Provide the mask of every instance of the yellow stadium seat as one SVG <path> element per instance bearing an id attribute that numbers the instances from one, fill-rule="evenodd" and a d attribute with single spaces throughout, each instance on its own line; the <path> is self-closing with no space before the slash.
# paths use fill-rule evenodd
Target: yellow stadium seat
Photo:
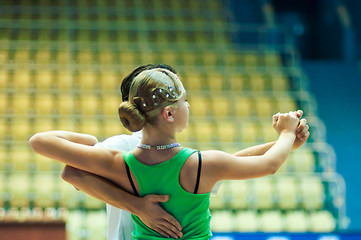
<path id="1" fill-rule="evenodd" d="M 285 215 L 285 231 L 290 232 L 307 232 L 308 230 L 308 222 L 309 222 L 307 214 L 303 211 L 301 210 L 297 210 L 299 211 L 287 211 Z"/>
<path id="2" fill-rule="evenodd" d="M 83 120 L 79 125 L 79 132 L 80 132 L 92 135 L 98 137 L 101 133 L 102 128 L 101 127 L 101 122 L 99 122 L 99 120 L 91 118 Z"/>
<path id="3" fill-rule="evenodd" d="M 227 77 L 227 81 L 229 82 L 229 89 L 235 91 L 241 91 L 245 89 L 245 76 L 243 74 L 239 73 L 229 73 Z"/>
<path id="4" fill-rule="evenodd" d="M 101 110 L 102 108 L 103 114 L 113 116 L 118 116 L 118 108 L 122 101 L 121 102 L 121 97 L 118 95 L 108 95 L 103 98 L 101 103 L 102 105 Z"/>
<path id="5" fill-rule="evenodd" d="M 31 128 L 30 123 L 26 118 L 15 118 L 11 120 L 10 125 L 10 133 L 12 140 L 19 141 L 28 141 L 28 140 L 30 136 L 30 132 Z"/>
<path id="6" fill-rule="evenodd" d="M 251 98 L 240 96 L 234 96 L 233 99 L 233 107 L 234 109 L 231 115 L 237 116 L 240 117 L 247 117 L 251 116 L 252 110 L 253 109 L 252 102 L 250 99 Z"/>
<path id="7" fill-rule="evenodd" d="M 10 197 L 10 206 L 13 207 L 29 207 L 30 205 L 30 201 L 29 196 L 30 198 L 31 183 L 30 178 L 27 174 L 19 172 L 16 172 L 9 175 L 8 179 L 8 183 L 10 187 L 9 189 Z"/>
<path id="8" fill-rule="evenodd" d="M 275 97 L 275 101 L 277 110 L 276 112 L 286 113 L 290 111 L 294 111 L 298 110 L 297 105 L 295 102 L 296 101 L 289 96 L 287 95 L 279 95 L 279 94 Z"/>
<path id="9" fill-rule="evenodd" d="M 74 114 L 76 108 L 74 96 L 70 94 L 61 94 L 57 96 L 57 103 L 56 112 L 60 115 L 67 115 Z"/>
<path id="10" fill-rule="evenodd" d="M 106 50 L 102 50 L 102 51 L 97 54 L 99 54 L 98 56 L 99 60 L 99 64 L 113 64 L 115 63 L 114 54 L 110 51 Z"/>
<path id="11" fill-rule="evenodd" d="M 269 117 L 269 119 L 273 119 L 271 117 L 276 113 L 275 110 L 273 99 L 273 98 L 265 96 L 258 96 L 254 98 L 255 109 L 258 116 L 267 117 Z"/>
<path id="12" fill-rule="evenodd" d="M 191 131 L 191 126 L 188 126 L 187 128 L 177 134 L 177 140 L 181 143 L 187 142 L 191 141 L 191 135 L 192 129 Z"/>
<path id="13" fill-rule="evenodd" d="M 105 207 L 105 203 L 91 196 L 87 195 L 85 195 L 84 198 L 84 204 L 85 208 L 90 209 L 103 209 Z"/>
<path id="14" fill-rule="evenodd" d="M 255 179 L 253 183 L 254 197 L 254 203 L 256 208 L 259 209 L 271 209 L 274 205 L 274 187 L 273 183 L 270 178 L 258 178 L 260 179 Z"/>
<path id="15" fill-rule="evenodd" d="M 310 220 L 310 231 L 313 232 L 331 232 L 335 231 L 336 227 L 336 221 L 335 219 L 330 212 L 326 211 L 322 210 L 324 211 L 318 211 L 310 213 L 309 222 Z"/>
<path id="16" fill-rule="evenodd" d="M 36 165 L 34 166 L 37 171 L 49 171 L 54 170 L 54 163 L 55 161 L 51 159 L 45 157 L 41 155 L 37 154 L 34 153 L 32 157 L 33 163 Z"/>
<path id="17" fill-rule="evenodd" d="M 51 51 L 48 49 L 41 49 L 37 51 L 35 58 L 36 63 L 44 64 L 48 64 L 53 60 Z"/>
<path id="18" fill-rule="evenodd" d="M 37 89 L 50 89 L 53 85 L 55 81 L 54 76 L 52 72 L 47 70 L 38 70 L 34 75 L 34 83 Z"/>
<path id="19" fill-rule="evenodd" d="M 126 129 L 118 119 L 115 118 L 111 120 L 106 120 L 103 126 L 103 130 L 102 135 L 107 138 L 108 137 L 121 134 L 131 134 L 129 130 Z"/>
<path id="20" fill-rule="evenodd" d="M 31 113 L 33 109 L 33 105 L 31 95 L 22 93 L 18 93 L 20 94 L 16 94 L 12 99 L 12 113 L 22 115 Z"/>
<path id="21" fill-rule="evenodd" d="M 193 135 L 197 141 L 202 142 L 212 142 L 215 138 L 215 134 L 214 127 L 215 127 L 213 123 L 208 121 L 202 121 L 195 123 L 192 124 Z"/>
<path id="22" fill-rule="evenodd" d="M 30 150 L 28 146 L 18 146 L 13 148 L 9 156 L 9 163 L 11 164 L 11 168 L 15 171 L 24 171 L 29 170 L 31 155 L 31 154 Z"/>
<path id="23" fill-rule="evenodd" d="M 4 92 L 0 92 L 0 114 L 4 114 L 8 112 L 9 110 L 10 112 L 10 96 Z"/>
<path id="24" fill-rule="evenodd" d="M 84 90 L 91 89 L 91 90 L 99 88 L 98 87 L 98 77 L 96 73 L 88 71 L 84 72 L 79 72 L 79 73 L 76 77 L 77 85 L 78 85 L 80 89 Z"/>
<path id="25" fill-rule="evenodd" d="M 132 65 L 136 64 L 138 56 L 138 53 L 137 53 L 133 51 L 126 51 L 122 50 L 120 53 L 119 58 L 121 64 L 125 64 Z"/>
<path id="26" fill-rule="evenodd" d="M 38 172 L 38 173 L 34 175 L 34 178 L 32 182 L 35 197 L 34 204 L 35 207 L 46 208 L 50 208 L 55 207 L 56 200 L 55 197 L 55 190 L 56 182 L 54 181 L 61 181 L 59 177 L 55 175 L 50 173 L 46 173 Z"/>
<path id="27" fill-rule="evenodd" d="M 248 199 L 250 195 L 250 188 L 249 181 L 243 180 L 241 181 L 230 181 L 229 184 L 229 192 L 230 202 L 229 204 L 232 209 L 247 209 L 249 205 L 249 199 Z"/>
<path id="28" fill-rule="evenodd" d="M 272 118 L 270 116 L 268 121 L 262 121 L 260 124 L 261 131 L 261 135 L 263 139 L 264 142 L 268 142 L 275 141 L 277 140 L 279 135 L 278 135 L 277 131 L 273 128 L 272 122 Z"/>
<path id="29" fill-rule="evenodd" d="M 35 96 L 34 101 L 34 109 L 36 114 L 45 115 L 50 115 L 54 113 L 55 111 L 55 96 L 50 93 L 43 93 L 45 94 L 40 94 Z"/>
<path id="30" fill-rule="evenodd" d="M 57 60 L 58 64 L 67 64 L 71 63 L 72 59 L 72 54 L 71 50 L 61 50 L 57 52 Z"/>
<path id="31" fill-rule="evenodd" d="M 203 64 L 211 66 L 216 66 L 218 63 L 219 59 L 218 59 L 219 57 L 217 53 L 211 52 L 205 52 L 201 54 L 203 60 Z"/>
<path id="32" fill-rule="evenodd" d="M 30 60 L 30 51 L 25 49 L 23 50 L 16 50 L 15 54 L 14 55 L 14 63 L 19 64 L 25 64 L 29 62 Z"/>
<path id="33" fill-rule="evenodd" d="M 74 85 L 74 79 L 73 74 L 69 71 L 59 71 L 55 76 L 57 87 L 60 90 L 68 90 L 73 89 Z"/>
<path id="34" fill-rule="evenodd" d="M 301 180 L 300 185 L 301 183 L 300 188 L 302 199 L 302 207 L 305 209 L 309 210 L 320 209 L 323 207 L 324 203 L 324 187 L 321 179 L 317 176 L 308 176 L 306 177 L 302 177 Z"/>
<path id="35" fill-rule="evenodd" d="M 8 62 L 9 58 L 9 50 L 5 49 L 1 49 L 0 52 L 0 64 L 4 64 Z M 1 77 L 0 79 L 1 81 Z"/>
<path id="36" fill-rule="evenodd" d="M 79 107 L 78 111 L 82 113 L 82 115 L 94 115 L 100 112 L 100 110 L 101 102 L 99 97 L 95 95 L 82 95 L 78 101 Z"/>
<path id="37" fill-rule="evenodd" d="M 193 65 L 197 64 L 197 60 L 198 54 L 194 52 L 183 52 L 182 54 L 181 52 L 181 57 L 183 65 L 195 66 Z"/>
<path id="38" fill-rule="evenodd" d="M 234 224 L 235 226 L 234 231 L 241 232 L 254 232 L 258 231 L 259 216 L 258 215 L 256 211 L 248 210 L 244 211 L 241 211 L 237 213 L 234 219 Z"/>
<path id="39" fill-rule="evenodd" d="M 216 212 L 212 212 L 211 227 L 212 231 L 219 232 L 232 232 L 234 228 L 233 229 L 234 222 L 232 212 L 228 211 L 218 211 Z"/>
<path id="40" fill-rule="evenodd" d="M 276 53 L 267 53 L 263 56 L 264 60 L 265 66 L 274 67 L 278 67 L 282 66 L 282 61 L 280 55 Z"/>
<path id="41" fill-rule="evenodd" d="M 121 80 L 122 78 L 114 72 L 102 72 L 100 75 L 100 88 L 104 90 L 105 91 L 114 91 L 115 89 L 117 92 L 121 85 Z"/>
<path id="42" fill-rule="evenodd" d="M 240 55 L 242 57 L 245 67 L 254 67 L 258 66 L 259 62 L 259 58 L 258 53 L 252 52 L 246 52 Z"/>
<path id="43" fill-rule="evenodd" d="M 294 177 L 290 176 L 278 176 L 276 179 L 275 189 L 278 197 L 278 205 L 280 209 L 296 209 L 298 206 L 298 186 Z"/>
<path id="44" fill-rule="evenodd" d="M 31 127 L 30 134 L 32 135 L 39 132 L 50 131 L 55 129 L 55 123 L 52 118 L 44 118 L 38 117 L 31 123 Z"/>
<path id="45" fill-rule="evenodd" d="M 9 72 L 5 69 L 0 69 L 0 89 L 5 89 L 9 87 L 8 84 L 10 76 Z M 0 60 L 0 65 L 1 63 L 1 59 Z M 1 58 L 1 55 L 0 57 Z"/>
<path id="46" fill-rule="evenodd" d="M 32 87 L 32 77 L 30 72 L 25 70 L 18 70 L 13 73 L 13 87 L 16 89 L 26 89 L 26 90 Z"/>
<path id="47" fill-rule="evenodd" d="M 209 99 L 205 96 L 195 95 L 191 95 L 188 100 L 190 107 L 190 113 L 192 116 L 203 117 L 208 115 L 210 108 L 210 104 Z"/>
<path id="48" fill-rule="evenodd" d="M 192 73 L 188 73 L 183 75 L 182 81 L 184 82 L 184 86 L 186 90 L 197 91 L 199 91 L 203 89 L 204 88 L 203 75 L 193 72 Z"/>
<path id="49" fill-rule="evenodd" d="M 215 73 L 209 73 L 205 78 L 207 82 L 206 86 L 207 86 L 210 91 L 222 91 L 225 87 L 225 83 L 224 76 L 223 74 Z"/>
<path id="50" fill-rule="evenodd" d="M 259 219 L 260 221 L 260 230 L 263 232 L 282 232 L 284 228 L 284 223 L 283 218 L 280 211 L 276 210 L 272 210 L 274 211 L 266 211 L 261 214 Z"/>
<path id="51" fill-rule="evenodd" d="M 77 53 L 77 63 L 80 64 L 92 64 L 94 61 L 94 55 L 91 51 L 87 50 L 82 50 Z"/>
<path id="52" fill-rule="evenodd" d="M 310 173 L 314 171 L 315 169 L 315 157 L 311 149 L 310 149 L 305 146 L 294 152 L 292 152 L 291 159 L 293 170 L 296 172 L 306 172 Z"/>
<path id="53" fill-rule="evenodd" d="M 213 95 L 211 98 L 210 104 L 211 104 L 212 115 L 216 116 L 217 117 L 225 117 L 230 115 L 231 114 L 232 104 L 232 99 L 228 96 L 217 95 Z"/>
<path id="54" fill-rule="evenodd" d="M 69 131 L 75 131 L 75 127 L 76 123 L 75 119 L 70 116 L 64 117 L 62 116 L 61 118 L 57 119 L 57 121 L 55 123 L 55 128 L 57 129 Z"/>
<path id="55" fill-rule="evenodd" d="M 271 79 L 272 90 L 275 91 L 287 91 L 289 88 L 289 83 L 287 77 L 281 73 L 274 73 L 270 75 Z"/>
<path id="56" fill-rule="evenodd" d="M 257 142 L 259 134 L 258 129 L 258 127 L 256 123 L 252 121 L 248 121 L 244 120 L 245 121 L 240 122 L 240 136 L 242 141 L 244 142 L 253 143 Z"/>
<path id="57" fill-rule="evenodd" d="M 232 142 L 237 141 L 235 140 L 239 139 L 239 133 L 237 125 L 234 121 L 226 121 L 220 120 L 216 122 L 216 135 L 218 139 L 221 143 Z"/>
<path id="58" fill-rule="evenodd" d="M 253 74 L 249 76 L 249 85 L 251 90 L 254 91 L 264 91 L 266 87 L 266 85 L 265 81 L 266 81 L 264 76 L 256 74 Z"/>

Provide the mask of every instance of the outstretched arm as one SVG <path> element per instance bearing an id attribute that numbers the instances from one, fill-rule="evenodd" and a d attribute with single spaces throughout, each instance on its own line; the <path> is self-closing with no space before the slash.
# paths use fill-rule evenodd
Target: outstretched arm
<path id="1" fill-rule="evenodd" d="M 302 146 L 307 140 L 310 135 L 309 128 L 307 124 L 307 120 L 305 119 L 301 119 L 298 124 L 296 138 L 293 144 L 292 149 L 293 150 L 295 150 Z M 248 148 L 245 149 L 237 152 L 232 155 L 239 157 L 246 156 L 257 156 L 265 154 L 276 142 L 277 141 L 273 141 L 268 143 L 262 144 Z M 298 118 L 301 118 L 303 114 L 303 110 L 297 110 L 296 114 Z M 277 122 L 279 114 L 277 114 L 273 116 L 273 125 Z"/>
<path id="2" fill-rule="evenodd" d="M 170 198 L 166 195 L 148 195 L 141 198 L 133 195 L 123 190 L 119 186 L 105 178 L 91 173 L 74 168 L 70 166 L 66 166 L 63 171 L 62 176 L 63 179 L 85 193 L 113 206 L 118 208 L 123 209 L 136 215 L 149 227 L 165 237 L 179 238 L 183 236 L 181 227 L 177 220 L 163 209 L 159 204 L 159 202 L 166 202 Z"/>

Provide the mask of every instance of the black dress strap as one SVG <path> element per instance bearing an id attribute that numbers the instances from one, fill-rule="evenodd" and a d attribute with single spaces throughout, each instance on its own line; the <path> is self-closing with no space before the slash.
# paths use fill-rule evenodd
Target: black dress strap
<path id="1" fill-rule="evenodd" d="M 130 173 L 130 170 L 128 164 L 125 162 L 126 169 L 128 178 L 131 184 L 133 191 L 136 196 L 140 196 L 139 195 L 136 189 Z"/>
<path id="2" fill-rule="evenodd" d="M 197 178 L 195 187 L 194 194 L 197 194 L 198 192 L 199 185 L 201 173 L 202 165 L 202 159 L 200 151 L 198 151 L 198 155 L 199 161 L 198 167 Z"/>

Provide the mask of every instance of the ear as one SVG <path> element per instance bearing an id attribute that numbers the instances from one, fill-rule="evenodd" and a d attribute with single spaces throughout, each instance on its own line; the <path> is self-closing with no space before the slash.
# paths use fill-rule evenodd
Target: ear
<path id="1" fill-rule="evenodd" d="M 163 119 L 167 121 L 168 122 L 174 122 L 174 117 L 173 108 L 168 106 L 166 107 L 164 107 L 162 113 L 162 115 Z"/>

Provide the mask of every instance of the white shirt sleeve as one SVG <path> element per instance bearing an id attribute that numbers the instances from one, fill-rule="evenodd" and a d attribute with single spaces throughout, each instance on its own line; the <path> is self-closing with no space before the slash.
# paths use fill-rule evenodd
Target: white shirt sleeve
<path id="1" fill-rule="evenodd" d="M 134 230 L 134 223 L 131 218 L 131 214 L 125 211 L 107 204 L 106 203 L 107 215 L 108 219 L 107 238 L 109 240 L 132 240 L 132 233 Z M 122 151 L 132 151 L 140 141 L 139 137 L 133 134 L 134 135 L 117 135 L 104 140 L 104 141 L 100 142 L 95 145 L 97 147 L 101 147 L 119 150 Z"/>

